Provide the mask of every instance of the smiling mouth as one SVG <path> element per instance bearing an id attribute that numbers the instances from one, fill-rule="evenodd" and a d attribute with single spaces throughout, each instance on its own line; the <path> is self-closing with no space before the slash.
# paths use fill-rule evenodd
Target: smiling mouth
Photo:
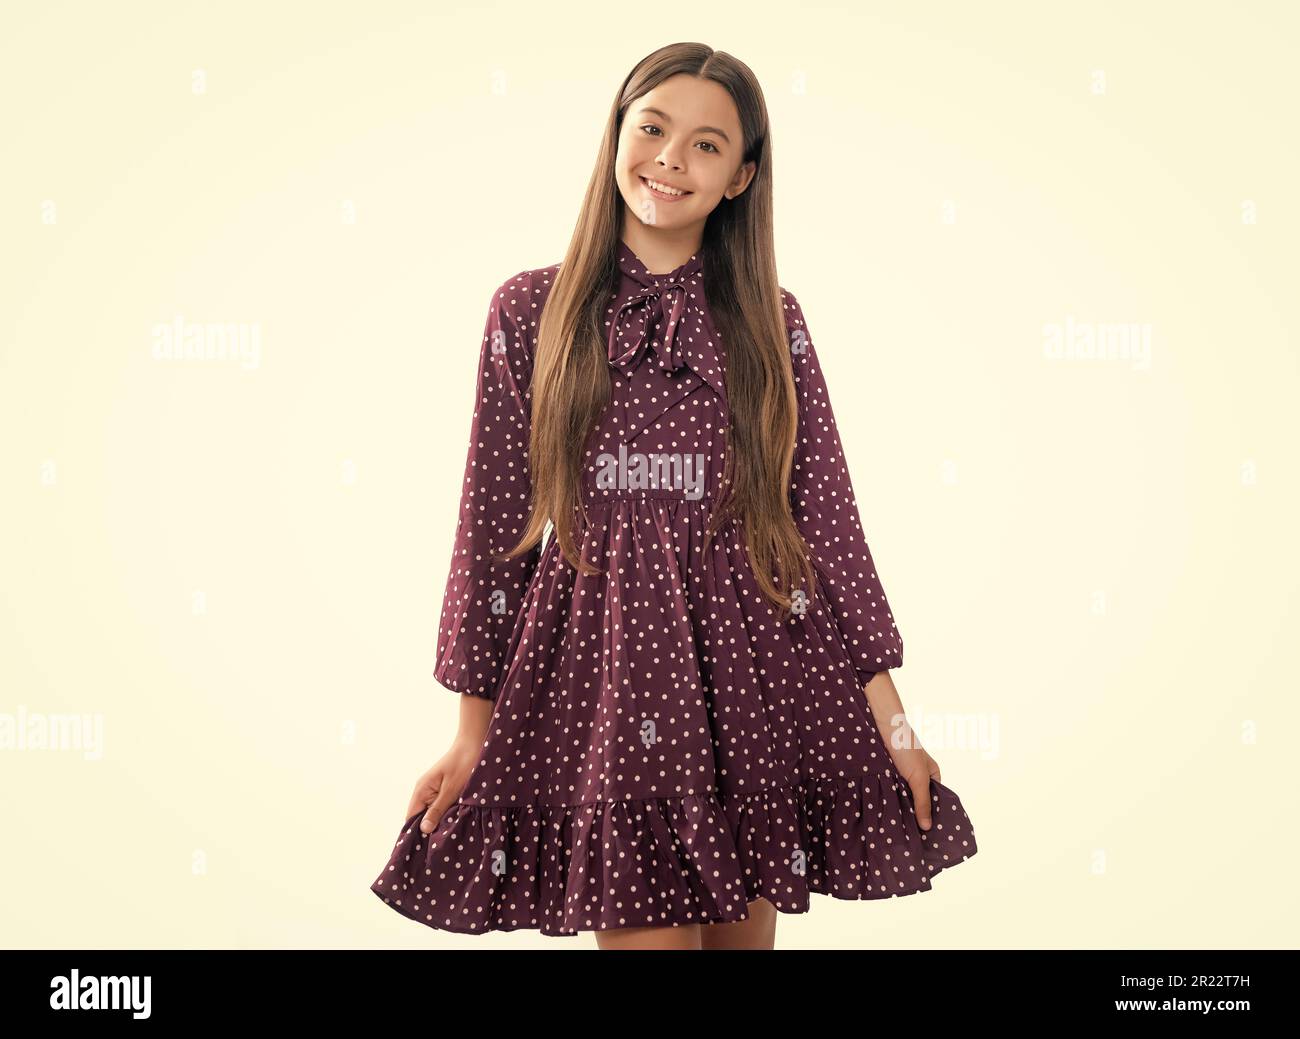
<path id="1" fill-rule="evenodd" d="M 640 179 L 655 196 L 666 200 L 683 198 L 693 192 L 682 189 L 674 189 L 669 186 L 642 176 L 638 179 Z"/>

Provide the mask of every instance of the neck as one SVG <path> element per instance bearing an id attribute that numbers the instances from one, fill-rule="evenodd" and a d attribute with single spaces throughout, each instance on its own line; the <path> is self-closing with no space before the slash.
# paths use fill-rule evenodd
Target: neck
<path id="1" fill-rule="evenodd" d="M 702 248 L 703 225 L 695 225 L 673 230 L 666 230 L 645 224 L 629 214 L 624 222 L 622 240 L 646 266 L 649 273 L 653 275 L 666 274 L 685 263 Z"/>

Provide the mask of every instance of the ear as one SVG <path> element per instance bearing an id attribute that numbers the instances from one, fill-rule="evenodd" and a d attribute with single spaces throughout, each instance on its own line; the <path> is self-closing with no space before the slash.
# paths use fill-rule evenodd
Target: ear
<path id="1" fill-rule="evenodd" d="M 733 199 L 743 193 L 752 181 L 756 171 L 756 164 L 753 160 L 743 164 L 725 193 L 725 197 Z"/>

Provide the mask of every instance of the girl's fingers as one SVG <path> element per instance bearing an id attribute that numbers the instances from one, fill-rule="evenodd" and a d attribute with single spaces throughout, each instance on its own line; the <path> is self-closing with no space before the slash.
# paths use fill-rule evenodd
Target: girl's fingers
<path id="1" fill-rule="evenodd" d="M 426 834 L 430 832 L 436 827 L 447 807 L 454 799 L 454 789 L 448 784 L 440 782 L 440 787 L 424 818 L 421 823 L 421 831 Z"/>
<path id="2" fill-rule="evenodd" d="M 436 798 L 441 782 L 441 776 L 435 775 L 430 781 L 422 779 L 421 783 L 416 788 L 408 805 L 407 813 L 403 821 L 404 823 L 411 818 L 418 812 L 425 808 Z"/>
<path id="3" fill-rule="evenodd" d="M 929 786 L 930 780 L 928 773 L 920 778 L 908 781 L 912 790 L 916 817 L 921 830 L 929 831 L 931 824 L 931 799 Z"/>

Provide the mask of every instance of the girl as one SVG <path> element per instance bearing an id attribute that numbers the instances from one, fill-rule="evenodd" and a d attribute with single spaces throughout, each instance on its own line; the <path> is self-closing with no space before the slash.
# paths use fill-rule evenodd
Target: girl
<path id="1" fill-rule="evenodd" d="M 822 371 L 798 299 L 778 285 L 773 248 L 771 154 L 765 99 L 748 67 L 701 44 L 676 44 L 647 56 L 620 89 L 580 217 L 563 263 L 514 275 L 495 292 L 487 316 L 455 547 L 443 605 L 435 679 L 461 695 L 461 728 L 448 752 L 418 781 L 390 860 L 370 889 L 395 910 L 435 929 L 469 933 L 526 928 L 557 936 L 594 931 L 599 948 L 772 948 L 776 913 L 806 913 L 813 892 L 844 899 L 877 899 L 929 890 L 933 874 L 976 854 L 975 835 L 962 805 L 908 727 L 889 671 L 901 665 L 903 647 L 866 541 Z"/>

